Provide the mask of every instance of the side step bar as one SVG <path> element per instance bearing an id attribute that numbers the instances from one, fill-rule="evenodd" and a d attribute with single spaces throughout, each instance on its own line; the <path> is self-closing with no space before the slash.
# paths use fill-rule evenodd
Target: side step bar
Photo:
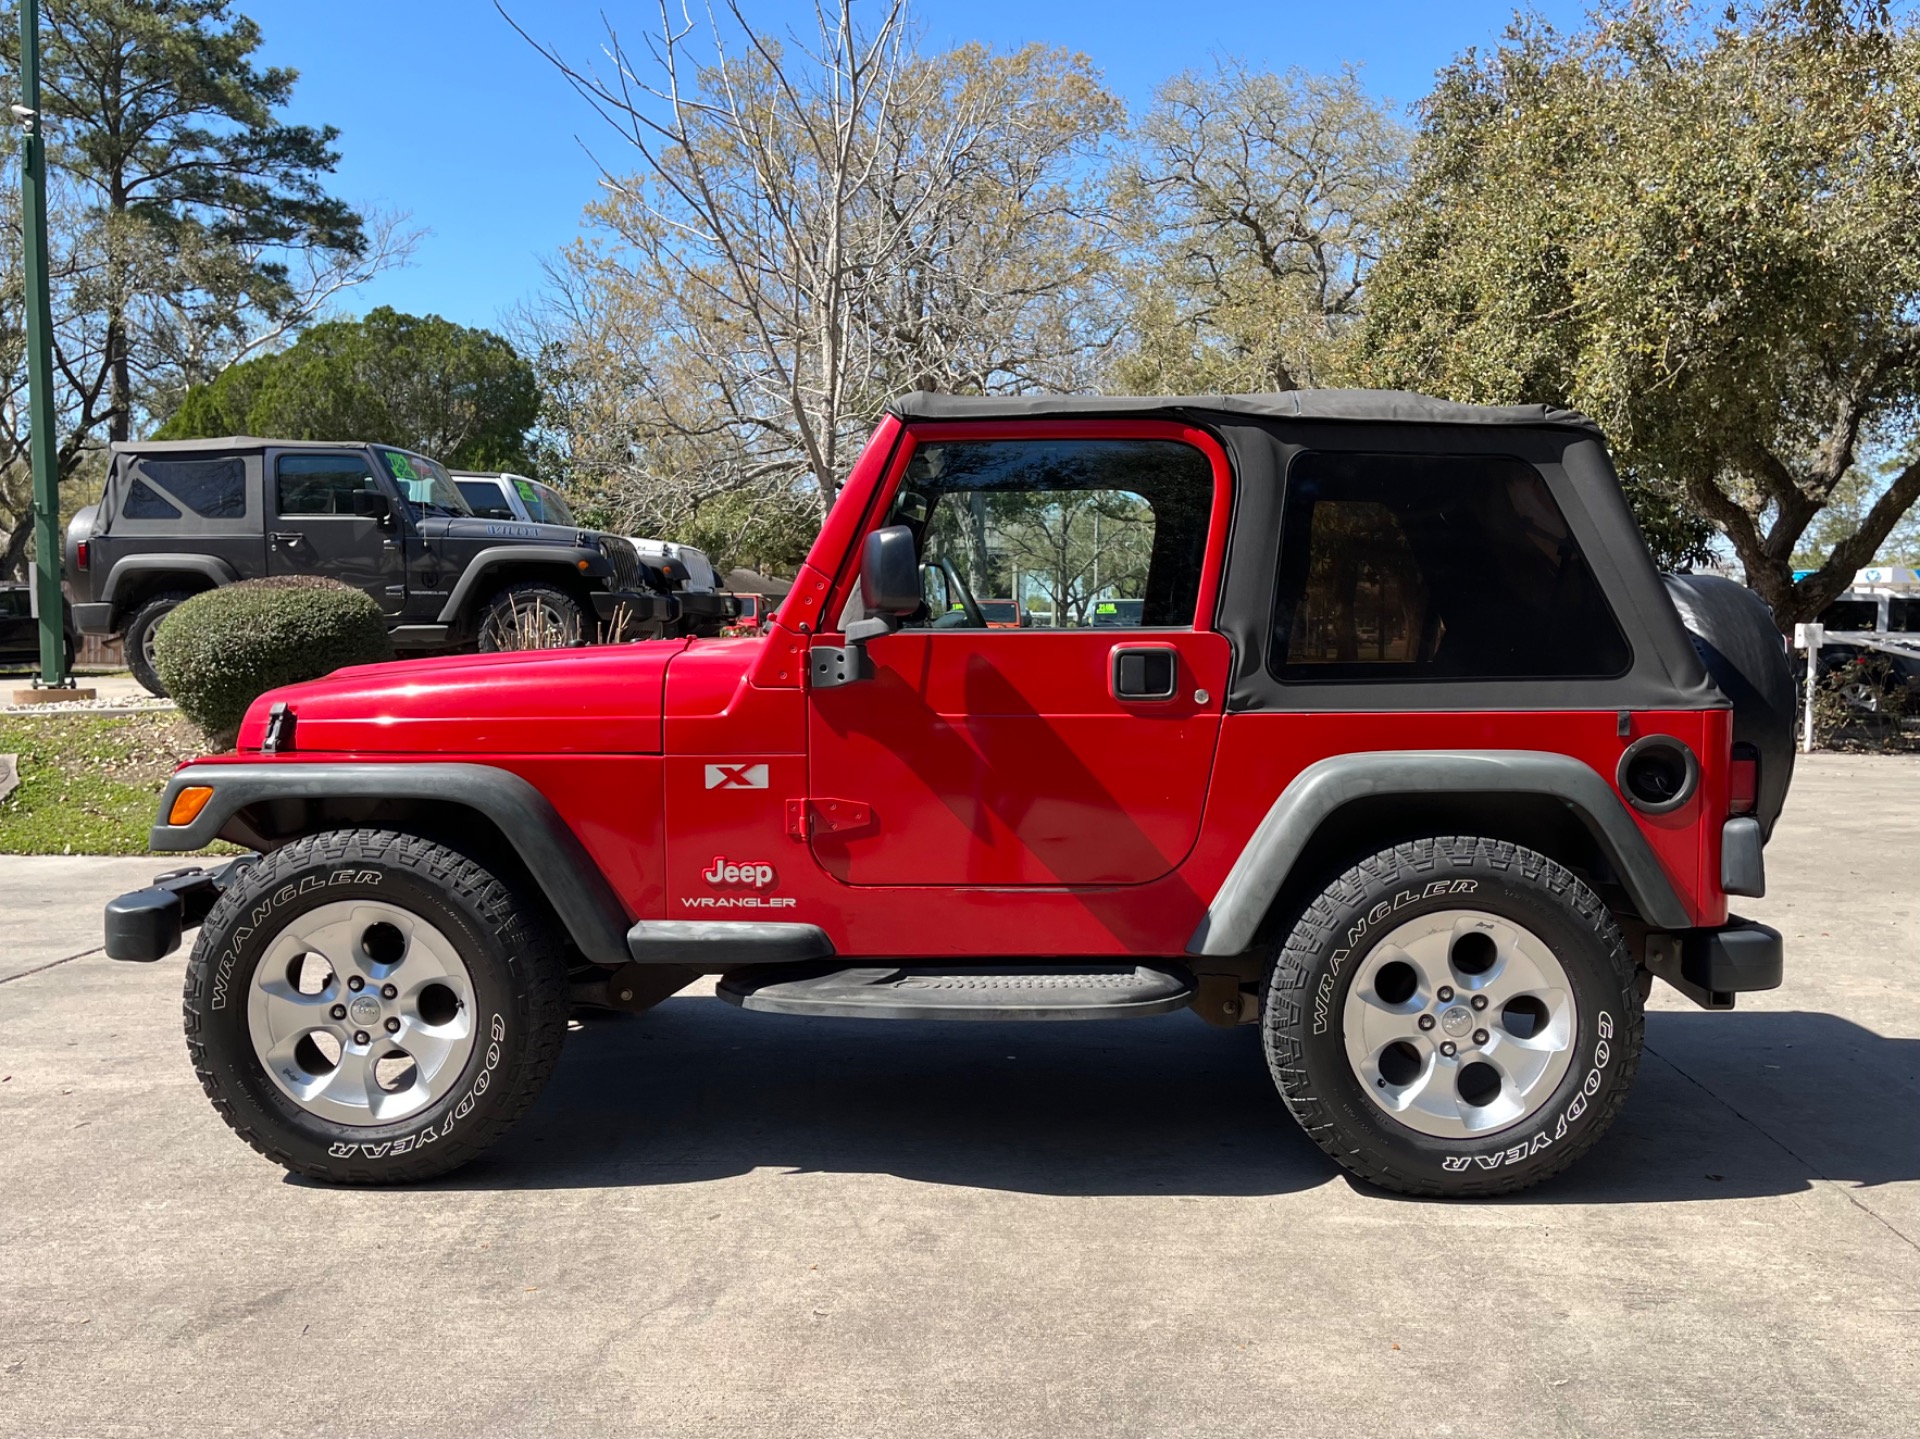
<path id="1" fill-rule="evenodd" d="M 1194 981 L 1183 969 L 1081 964 L 984 967 L 924 963 L 827 968 L 818 965 L 762 967 L 727 974 L 716 988 L 720 998 L 745 1009 L 784 1014 L 852 1018 L 968 1020 L 972 1021 L 1108 1019 L 1153 1016 L 1188 1007 L 1194 996 Z"/>

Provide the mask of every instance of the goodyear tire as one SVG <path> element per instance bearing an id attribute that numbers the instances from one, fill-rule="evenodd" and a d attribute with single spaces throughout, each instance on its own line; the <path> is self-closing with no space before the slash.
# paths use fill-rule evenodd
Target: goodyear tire
<path id="1" fill-rule="evenodd" d="M 383 1184 L 419 1181 L 448 1172 L 486 1150 L 529 1107 L 552 1070 L 565 1034 L 567 991 L 561 950 L 540 914 L 480 865 L 444 846 L 384 830 L 323 832 L 268 855 L 230 887 L 207 918 L 187 966 L 183 1008 L 188 1048 L 203 1087 L 226 1122 L 261 1154 L 295 1173 L 337 1184 Z"/>
<path id="2" fill-rule="evenodd" d="M 1289 1110 L 1322 1149 L 1359 1177 L 1404 1194 L 1455 1197 L 1498 1194 L 1527 1187 L 1566 1168 L 1599 1138 L 1626 1097 L 1642 1048 L 1643 1014 L 1632 962 L 1618 927 L 1593 891 L 1563 867 L 1526 848 L 1478 837 L 1442 837 L 1401 844 L 1361 862 L 1328 886 L 1298 919 L 1270 967 L 1262 1023 L 1269 1068 Z"/>

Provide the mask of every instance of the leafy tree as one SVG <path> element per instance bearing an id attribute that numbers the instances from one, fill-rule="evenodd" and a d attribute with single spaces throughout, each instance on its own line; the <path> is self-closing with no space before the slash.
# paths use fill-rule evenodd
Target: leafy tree
<path id="1" fill-rule="evenodd" d="M 1130 347 L 1116 367 L 1121 388 L 1152 393 L 1267 391 L 1342 383 L 1363 308 L 1368 272 L 1381 251 L 1384 224 L 1402 183 L 1408 136 L 1383 106 L 1366 95 L 1354 70 L 1327 77 L 1294 70 L 1278 75 L 1224 60 L 1212 75 L 1182 74 L 1162 85 L 1117 171 L 1131 236 L 1144 257 L 1128 277 Z"/>
<path id="2" fill-rule="evenodd" d="M 1372 275 L 1365 358 L 1373 378 L 1471 399 L 1569 402 L 1601 420 L 1631 474 L 1677 526 L 1654 539 L 1674 551 L 1698 546 L 1685 521 L 1702 515 L 1721 530 L 1782 627 L 1814 615 L 1865 565 L 1920 495 L 1920 463 L 1902 463 L 1828 546 L 1818 572 L 1795 582 L 1793 554 L 1866 463 L 1912 450 L 1920 383 L 1920 34 L 1872 0 L 1800 0 L 1738 5 L 1710 24 L 1691 3 L 1643 1 L 1606 10 L 1572 36 L 1526 21 L 1491 53 L 1470 52 L 1444 73 L 1424 107 L 1413 177 L 1389 248 Z"/>
<path id="3" fill-rule="evenodd" d="M 904 390 L 989 391 L 1087 388 L 1113 331 L 1102 299 L 1117 240 L 1102 218 L 1092 159 L 1123 116 L 1085 57 L 1035 46 L 999 55 L 976 45 L 933 56 L 914 52 L 899 0 L 879 8 L 871 26 L 855 25 L 850 0 L 817 10 L 818 32 L 789 48 L 751 28 L 733 5 L 705 35 L 671 25 L 651 40 L 651 59 L 627 54 L 610 35 L 610 74 L 598 78 L 547 52 L 620 139 L 622 161 L 607 168 L 604 197 L 587 209 L 587 234 L 552 265 L 550 295 L 528 322 L 550 401 L 543 422 L 575 492 L 639 530 L 689 534 L 721 496 L 742 495 L 784 528 L 799 508 L 816 524 L 886 399 Z M 703 66 L 687 59 L 690 44 L 710 54 Z"/>
<path id="4" fill-rule="evenodd" d="M 274 114 L 290 100 L 297 72 L 255 64 L 260 29 L 223 0 L 42 0 L 42 108 L 49 140 L 51 266 L 59 474 L 70 492 L 98 473 L 100 437 L 123 438 L 170 411 L 190 384 L 211 379 L 225 364 L 281 343 L 344 291 L 405 258 L 415 240 L 391 217 L 364 218 L 321 188 L 335 162 L 333 129 L 283 125 Z M 0 576 L 16 572 L 25 559 L 31 527 L 26 449 L 23 289 L 18 245 L 0 246 Z M 0 2 L 0 100 L 18 100 L 18 7 Z M 19 234 L 18 153 L 0 150 L 0 211 L 8 233 Z"/>
<path id="5" fill-rule="evenodd" d="M 242 433 L 297 439 L 378 441 L 413 448 L 459 468 L 526 470 L 532 466 L 526 435 L 538 416 L 539 400 L 533 368 L 504 337 L 430 316 L 416 317 L 381 306 L 359 321 L 332 321 L 309 328 L 289 349 L 230 368 L 211 384 L 192 390 L 159 438 L 190 438 Z"/>

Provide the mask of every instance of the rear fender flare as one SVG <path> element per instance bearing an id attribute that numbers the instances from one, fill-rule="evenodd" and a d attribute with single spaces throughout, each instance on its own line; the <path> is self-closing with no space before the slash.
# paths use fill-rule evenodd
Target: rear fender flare
<path id="1" fill-rule="evenodd" d="M 1275 801 L 1237 859 L 1188 943 L 1188 955 L 1222 957 L 1245 953 L 1288 876 L 1323 823 L 1343 806 L 1360 799 L 1408 794 L 1545 795 L 1563 803 L 1581 819 L 1613 867 L 1643 918 L 1658 929 L 1684 929 L 1692 921 L 1648 843 L 1610 784 L 1588 765 L 1565 755 L 1521 750 L 1387 751 L 1334 756 L 1305 768 Z"/>
<path id="2" fill-rule="evenodd" d="M 144 587 L 144 581 L 155 575 L 164 576 L 175 575 L 191 582 L 205 581 L 209 587 L 219 587 L 235 583 L 241 578 L 232 565 L 219 557 L 206 555 L 153 553 L 128 555 L 114 561 L 101 590 L 101 602 L 111 605 L 118 611 L 129 607 L 123 596 Z"/>
<path id="3" fill-rule="evenodd" d="M 169 815 L 176 795 L 187 786 L 210 785 L 214 795 L 189 825 L 156 824 L 150 832 L 150 848 L 162 852 L 197 851 L 215 839 L 240 810 L 266 801 L 290 799 L 420 799 L 456 804 L 486 816 L 508 841 L 583 954 L 595 963 L 616 967 L 629 961 L 626 939 L 632 920 L 584 845 L 539 790 L 519 776 L 490 765 L 461 763 L 378 763 L 274 762 L 190 765 L 176 772 L 162 792 L 159 815 Z"/>

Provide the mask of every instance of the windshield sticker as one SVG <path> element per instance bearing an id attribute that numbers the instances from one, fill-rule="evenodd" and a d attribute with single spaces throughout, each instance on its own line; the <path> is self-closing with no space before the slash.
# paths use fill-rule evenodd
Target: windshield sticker
<path id="1" fill-rule="evenodd" d="M 538 496 L 531 483 L 524 480 L 515 481 L 515 488 L 522 499 L 531 505 L 538 503 Z"/>
<path id="2" fill-rule="evenodd" d="M 389 452 L 389 461 L 392 472 L 395 478 L 401 480 L 417 480 L 419 477 L 406 456 L 397 452 Z"/>

